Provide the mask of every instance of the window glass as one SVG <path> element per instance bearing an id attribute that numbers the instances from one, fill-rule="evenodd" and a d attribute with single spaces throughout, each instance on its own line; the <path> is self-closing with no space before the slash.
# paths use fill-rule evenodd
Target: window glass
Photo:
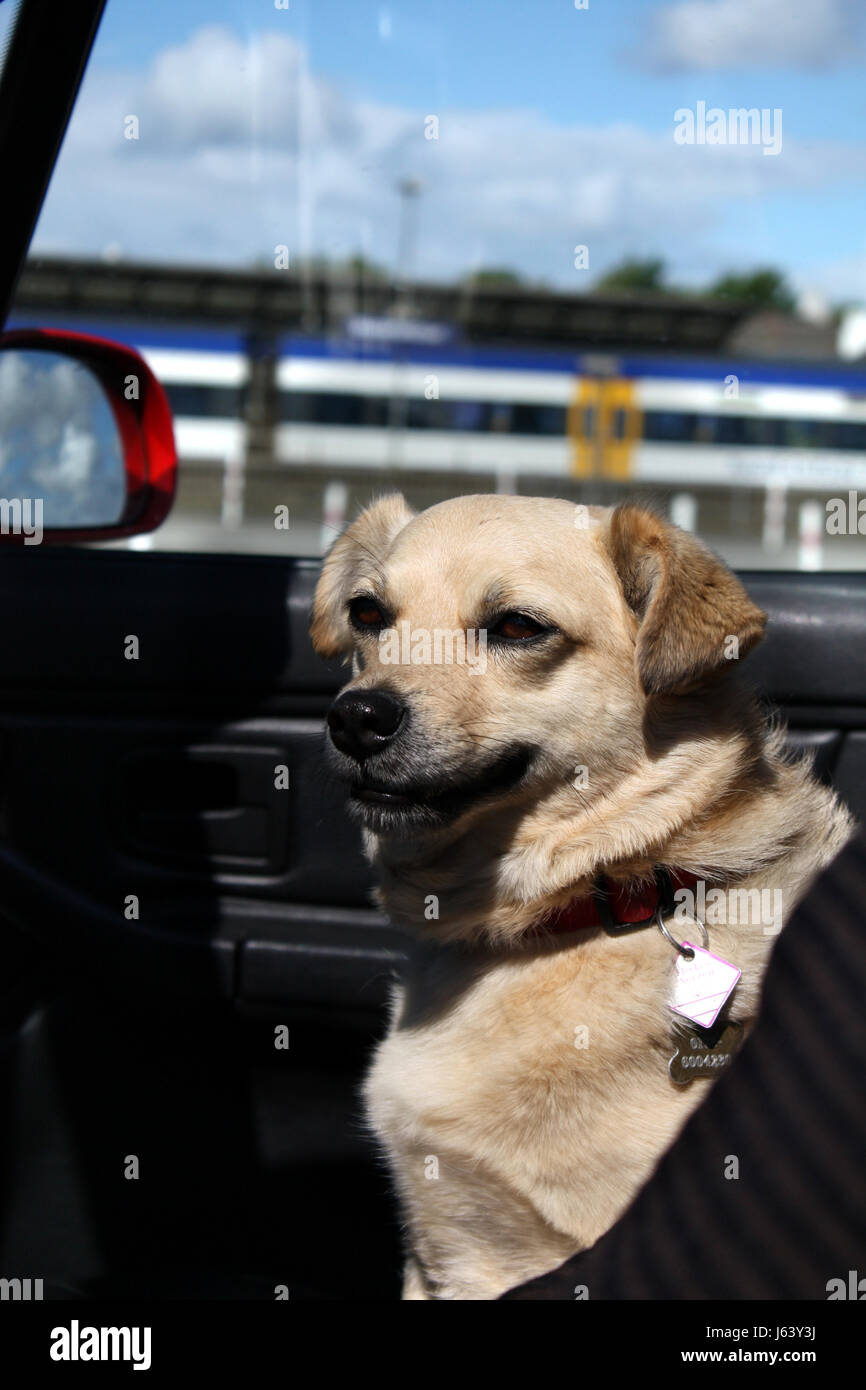
<path id="1" fill-rule="evenodd" d="M 866 10 L 834 0 L 802 8 L 765 0 L 533 0 L 272 0 L 155 0 L 145 8 L 110 0 L 19 286 L 12 323 L 91 329 L 141 347 L 167 388 L 177 422 L 181 485 L 173 514 L 147 544 L 160 548 L 320 553 L 355 508 L 385 488 L 401 488 L 416 508 L 461 492 L 516 491 L 609 505 L 634 494 L 689 524 L 736 565 L 844 569 L 866 566 L 866 537 L 853 528 L 815 538 L 814 511 L 866 497 L 866 275 L 862 228 L 866 166 L 866 103 L 861 92 Z M 14 13 L 0 4 L 0 45 Z M 289 506 L 290 530 L 275 525 L 275 510 Z"/>

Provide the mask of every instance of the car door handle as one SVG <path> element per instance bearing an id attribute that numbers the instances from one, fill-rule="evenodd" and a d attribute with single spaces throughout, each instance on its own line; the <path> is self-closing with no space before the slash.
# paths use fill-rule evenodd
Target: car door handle
<path id="1" fill-rule="evenodd" d="M 173 811 L 143 811 L 137 816 L 136 831 L 140 845 L 158 851 L 185 851 L 204 855 L 213 860 L 237 859 L 256 860 L 266 857 L 269 815 L 265 807 L 241 807 L 214 809 L 203 806 L 199 809 L 189 808 Z"/>
<path id="2" fill-rule="evenodd" d="M 122 768 L 121 820 L 125 842 L 137 857 L 185 866 L 193 872 L 208 868 L 236 868 L 262 873 L 277 873 L 284 863 L 288 848 L 289 790 L 276 785 L 275 768 L 287 759 L 286 751 L 275 746 L 214 744 L 139 749 L 124 758 Z"/>

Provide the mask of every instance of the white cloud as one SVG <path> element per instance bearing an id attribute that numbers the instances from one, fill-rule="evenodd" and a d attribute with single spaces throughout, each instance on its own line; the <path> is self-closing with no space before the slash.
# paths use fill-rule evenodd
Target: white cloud
<path id="1" fill-rule="evenodd" d="M 850 61 L 855 53 L 859 18 L 855 6 L 845 0 L 807 0 L 797 5 L 790 0 L 676 0 L 657 9 L 649 23 L 649 40 L 639 56 L 643 65 L 667 71 L 709 71 L 752 68 L 799 68 L 809 70 L 832 68 Z"/>
<path id="2" fill-rule="evenodd" d="M 338 88 L 311 72 L 305 48 L 282 35 L 267 33 L 248 44 L 220 28 L 207 28 L 160 55 L 144 74 L 91 72 L 73 120 L 34 243 L 44 253 L 97 254 L 114 242 L 128 258 L 236 265 L 273 257 L 276 245 L 288 244 L 292 256 L 315 254 L 344 258 L 358 250 L 387 265 L 393 265 L 398 237 L 397 178 L 411 173 L 423 181 L 413 272 L 422 277 L 449 279 L 477 264 L 502 265 L 581 291 L 600 270 L 626 254 L 659 255 L 698 280 L 732 264 L 754 265 L 769 200 L 781 194 L 814 199 L 822 188 L 866 174 L 866 148 L 826 142 L 799 143 L 787 134 L 779 157 L 763 158 L 760 148 L 675 145 L 672 126 L 655 133 L 631 124 L 557 124 L 531 109 L 439 111 L 439 140 L 424 139 L 424 111 L 379 103 Z M 590 246 L 590 276 L 573 270 L 573 247 Z M 140 140 L 123 139 L 123 120 L 129 113 L 139 116 Z"/>

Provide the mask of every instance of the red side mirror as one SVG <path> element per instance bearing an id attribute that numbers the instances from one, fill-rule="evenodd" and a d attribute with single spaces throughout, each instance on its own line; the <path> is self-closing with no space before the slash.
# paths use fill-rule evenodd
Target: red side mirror
<path id="1" fill-rule="evenodd" d="M 166 517 L 174 499 L 177 465 L 170 407 L 164 390 L 139 353 L 129 347 L 83 333 L 25 328 L 0 335 L 0 540 L 29 544 L 121 538 L 154 530 Z"/>

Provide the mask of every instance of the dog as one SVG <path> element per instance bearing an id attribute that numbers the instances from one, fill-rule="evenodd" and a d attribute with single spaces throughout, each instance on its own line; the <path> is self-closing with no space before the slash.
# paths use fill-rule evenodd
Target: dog
<path id="1" fill-rule="evenodd" d="M 758 1010 L 762 977 L 775 935 L 813 880 L 853 833 L 852 821 L 833 793 L 814 779 L 808 762 L 785 755 L 782 729 L 765 715 L 741 675 L 741 662 L 763 636 L 766 618 L 728 568 L 697 539 L 641 506 L 582 507 L 564 500 L 491 495 L 457 497 L 415 514 L 397 493 L 367 507 L 329 550 L 314 597 L 310 637 L 322 657 L 352 659 L 352 676 L 329 711 L 329 760 L 348 787 L 348 805 L 378 875 L 378 902 L 415 943 L 363 1090 L 366 1115 L 393 1173 L 406 1230 L 405 1299 L 494 1299 L 594 1243 L 627 1207 L 707 1090 L 709 1071 L 681 1086 L 670 1068 L 677 1041 L 711 1058 L 720 1033 L 745 1035 Z M 681 967 L 726 962 L 739 978 L 713 1027 L 690 998 L 691 1017 L 674 1011 Z M 771 922 L 724 909 L 737 903 L 782 903 Z"/>

